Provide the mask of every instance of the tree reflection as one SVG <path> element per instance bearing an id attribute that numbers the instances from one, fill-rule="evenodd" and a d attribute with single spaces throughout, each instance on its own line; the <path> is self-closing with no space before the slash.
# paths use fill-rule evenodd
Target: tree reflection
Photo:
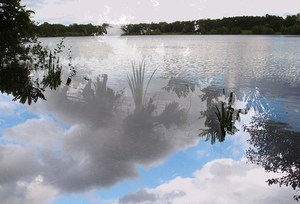
<path id="1" fill-rule="evenodd" d="M 62 51 L 62 47 L 58 47 L 53 53 L 46 48 L 40 47 L 42 46 L 38 44 L 33 46 L 32 54 L 34 55 L 30 61 L 24 62 L 15 60 L 8 63 L 0 63 L 0 89 L 1 93 L 11 94 L 15 98 L 12 100 L 18 100 L 23 104 L 27 102 L 30 106 L 32 102 L 36 102 L 39 98 L 40 99 L 46 100 L 44 92 L 47 88 L 56 90 L 55 89 L 61 85 L 62 81 L 62 72 L 63 68 L 59 60 L 58 54 Z M 69 66 L 71 73 L 67 80 L 66 84 L 68 85 L 71 83 L 71 79 L 76 73 L 75 69 L 69 63 Z M 61 46 L 63 41 L 61 41 L 60 46 Z"/>
<path id="2" fill-rule="evenodd" d="M 152 74 L 147 83 L 146 87 L 144 89 L 144 84 L 145 62 L 141 62 L 138 67 L 134 64 L 132 64 L 133 71 L 133 75 L 128 77 L 128 82 L 132 95 L 135 104 L 135 108 L 134 113 L 129 115 L 125 120 L 125 125 L 130 126 L 136 124 L 140 125 L 144 127 L 143 129 L 151 130 L 158 125 L 162 125 L 167 128 L 170 128 L 172 124 L 179 126 L 185 123 L 187 118 L 187 114 L 185 110 L 179 108 L 179 104 L 176 102 L 167 103 L 164 109 L 160 114 L 154 114 L 154 111 L 158 108 L 154 105 L 154 101 L 151 97 L 146 104 L 146 97 L 147 89 L 156 70 Z"/>
<path id="3" fill-rule="evenodd" d="M 246 114 L 248 109 L 238 109 L 234 107 L 235 100 L 235 96 L 232 91 L 227 98 L 223 89 L 223 94 L 225 97 L 225 101 L 219 101 L 220 92 L 216 91 L 210 92 L 211 88 L 207 88 L 202 90 L 204 93 L 202 96 L 202 101 L 207 100 L 207 109 L 201 112 L 200 118 L 206 117 L 205 124 L 206 128 L 200 130 L 202 131 L 198 136 L 206 136 L 206 141 L 210 140 L 213 145 L 217 139 L 220 143 L 224 141 L 227 134 L 234 135 L 238 130 L 235 125 L 235 122 L 240 120 L 240 114 Z"/>
<path id="4" fill-rule="evenodd" d="M 85 84 L 81 90 L 71 94 L 72 91 L 70 86 L 66 86 L 66 85 L 57 92 L 52 93 L 51 97 L 53 98 L 50 104 L 53 105 L 53 111 L 62 112 L 68 115 L 72 115 L 74 120 L 76 118 L 83 122 L 88 123 L 88 124 L 96 127 L 100 126 L 101 127 L 108 124 L 113 120 L 114 114 L 117 110 L 121 103 L 123 95 L 123 90 L 119 91 L 115 91 L 107 86 L 108 75 L 104 74 L 101 76 L 97 77 L 97 80 L 93 82 L 91 79 L 86 79 Z"/>
<path id="5" fill-rule="evenodd" d="M 184 97 L 184 98 L 187 97 L 190 92 L 194 92 L 197 84 L 191 83 L 183 79 L 172 77 L 171 78 L 168 83 L 163 89 L 169 92 L 175 93 L 179 98 Z"/>
<path id="6" fill-rule="evenodd" d="M 267 181 L 269 185 L 275 184 L 290 186 L 295 190 L 300 191 L 300 132 L 293 131 L 287 123 L 271 120 L 259 120 L 249 126 L 245 129 L 250 133 L 251 139 L 250 137 L 249 142 L 252 146 L 247 150 L 246 155 L 250 162 L 258 164 L 262 166 L 268 172 L 279 172 L 285 174 L 281 177 L 268 179 Z M 294 197 L 297 201 L 300 199 L 300 195 L 295 195 Z"/>
<path id="7" fill-rule="evenodd" d="M 233 135 L 239 130 L 235 127 L 235 122 L 240 120 L 240 114 L 246 114 L 248 109 L 239 109 L 235 108 L 235 101 L 237 97 L 233 92 L 230 92 L 229 96 L 227 97 L 224 90 L 216 86 L 208 86 L 208 87 L 201 89 L 202 95 L 199 96 L 202 102 L 206 101 L 207 107 L 205 111 L 201 111 L 201 116 L 198 118 L 206 118 L 204 124 L 206 128 L 201 129 L 200 137 L 206 137 L 206 141 L 210 140 L 213 145 L 217 140 L 220 142 L 224 142 L 226 134 Z M 175 93 L 179 98 L 183 97 L 187 97 L 191 92 L 194 92 L 197 85 L 189 82 L 183 79 L 179 78 L 172 77 L 167 84 L 163 89 L 169 92 Z M 223 95 L 223 101 L 220 99 Z"/>
<path id="8" fill-rule="evenodd" d="M 267 99 L 261 96 L 257 88 L 254 93 L 250 92 L 244 96 L 248 105 L 253 108 L 257 115 L 252 118 L 253 120 L 250 124 L 245 126 L 243 130 L 250 134 L 250 138 L 248 141 L 251 146 L 246 152 L 246 156 L 250 162 L 260 165 L 268 172 L 275 172 L 284 174 L 280 177 L 267 179 L 267 183 L 270 185 L 275 184 L 289 186 L 298 191 L 300 190 L 300 132 L 293 130 L 291 126 L 288 123 L 272 120 L 267 117 L 269 112 Z M 220 142 L 224 141 L 226 134 L 233 135 L 239 130 L 235 127 L 235 121 L 240 120 L 240 113 L 246 114 L 248 109 L 234 109 L 235 97 L 232 91 L 228 97 L 225 97 L 225 101 L 219 100 L 221 91 L 213 87 L 209 87 L 202 90 L 205 93 L 201 96 L 203 101 L 207 100 L 207 109 L 202 112 L 203 117 L 206 117 L 205 124 L 208 128 L 203 130 L 200 134 L 200 136 L 206 136 L 208 141 L 210 138 L 213 145 L 217 139 Z M 295 200 L 300 200 L 300 195 L 294 195 Z"/>
<path id="9" fill-rule="evenodd" d="M 14 100 L 20 100 L 21 103 L 26 103 L 24 102 L 28 101 L 29 106 L 33 100 L 35 102 L 40 98 L 41 98 L 45 100 L 45 97 L 42 91 L 43 90 L 39 88 L 38 84 L 31 80 L 30 76 L 30 72 L 26 65 L 21 65 L 17 63 L 13 63 L 15 64 L 10 64 L 5 67 L 0 68 L 0 91 L 14 96 Z"/>

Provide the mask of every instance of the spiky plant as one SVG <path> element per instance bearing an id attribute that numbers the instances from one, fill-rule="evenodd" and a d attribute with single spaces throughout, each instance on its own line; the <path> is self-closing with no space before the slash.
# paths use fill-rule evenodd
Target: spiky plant
<path id="1" fill-rule="evenodd" d="M 241 113 L 241 109 L 238 109 L 235 115 L 235 110 L 232 106 L 234 97 L 233 96 L 233 92 L 231 92 L 228 101 L 228 105 L 227 105 L 223 102 L 221 102 L 221 108 L 216 107 L 217 111 L 217 112 L 214 113 L 216 114 L 221 130 L 221 134 L 219 139 L 221 142 L 224 141 L 226 133 L 232 135 L 237 131 L 237 129 L 234 125 L 236 120 L 239 120 L 239 114 Z"/>
<path id="2" fill-rule="evenodd" d="M 145 98 L 147 91 L 147 89 L 153 76 L 156 71 L 156 68 L 153 72 L 147 83 L 145 90 L 144 89 L 145 68 L 145 62 L 143 61 L 137 65 L 136 65 L 134 61 L 132 64 L 132 69 L 133 75 L 131 76 L 127 76 L 128 80 L 128 82 L 133 98 L 135 105 L 135 111 L 139 111 L 142 110 L 145 104 Z"/>

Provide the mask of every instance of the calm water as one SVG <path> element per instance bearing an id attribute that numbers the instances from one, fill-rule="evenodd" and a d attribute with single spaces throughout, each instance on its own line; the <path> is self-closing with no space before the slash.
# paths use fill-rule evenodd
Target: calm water
<path id="1" fill-rule="evenodd" d="M 220 203 L 211 189 L 227 190 L 219 196 L 225 203 L 237 203 L 247 201 L 246 203 L 293 203 L 293 195 L 297 193 L 290 187 L 267 186 L 266 179 L 284 176 L 289 172 L 291 177 L 299 180 L 300 136 L 300 38 L 281 36 L 161 36 L 131 37 L 77 37 L 64 39 L 66 48 L 72 47 L 72 63 L 77 71 L 70 87 L 64 86 L 55 91 L 46 91 L 47 101 L 41 101 L 23 110 L 21 115 L 14 115 L 17 125 L 8 125 L 10 119 L 3 120 L 3 146 L 8 145 L 13 157 L 17 154 L 18 161 L 28 162 L 31 167 L 24 173 L 16 172 L 16 177 L 28 182 L 39 175 L 45 185 L 65 193 L 75 192 L 80 193 L 93 189 L 103 189 L 99 193 L 104 200 L 115 200 L 115 203 L 132 203 L 135 196 L 148 194 L 140 202 L 153 202 L 152 198 L 164 198 L 159 203 L 205 203 L 209 201 Z M 132 63 L 137 67 L 141 62 L 145 62 L 145 74 L 144 87 L 131 92 L 128 81 L 132 74 Z M 52 47 L 59 42 L 59 38 L 45 38 L 41 41 Z M 186 182 L 180 184 L 184 179 L 191 177 L 190 191 L 184 188 Z M 27 155 L 34 154 L 34 159 L 22 158 L 20 151 Z M 199 193 L 200 197 L 191 196 L 194 191 Z M 169 184 L 176 180 L 178 186 Z M 63 78 L 69 76 L 65 71 Z M 63 63 L 69 63 L 65 57 Z M 272 171 L 267 174 L 264 169 Z M 115 187 L 106 191 L 109 186 Z M 255 168 L 251 163 L 258 164 Z M 275 176 L 273 171 L 279 171 Z"/>
<path id="2" fill-rule="evenodd" d="M 299 109 L 300 63 L 300 42 L 299 37 L 287 36 L 165 36 L 154 36 L 142 37 L 130 36 L 128 37 L 92 37 L 68 38 L 64 40 L 66 47 L 72 47 L 73 63 L 78 71 L 78 78 L 85 77 L 94 80 L 104 74 L 108 75 L 108 85 L 116 91 L 125 88 L 125 96 L 131 96 L 126 77 L 132 73 L 132 63 L 140 64 L 144 60 L 146 69 L 146 76 L 145 81 L 150 78 L 152 72 L 156 70 L 148 90 L 149 98 L 153 95 L 159 95 L 165 97 L 166 91 L 162 90 L 172 78 L 178 81 L 173 81 L 175 85 L 183 84 L 197 86 L 196 91 L 208 87 L 220 90 L 224 89 L 228 92 L 233 91 L 241 97 L 256 97 L 263 100 L 273 113 L 283 113 L 278 115 L 295 128 L 300 128 L 299 122 L 294 118 L 298 118 Z M 51 46 L 56 44 L 61 39 L 47 38 L 42 40 Z"/>

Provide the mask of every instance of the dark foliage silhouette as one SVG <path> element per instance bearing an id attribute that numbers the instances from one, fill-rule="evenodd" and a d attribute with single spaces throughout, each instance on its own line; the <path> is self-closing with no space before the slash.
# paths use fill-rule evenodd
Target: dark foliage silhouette
<path id="1" fill-rule="evenodd" d="M 271 120 L 265 120 L 265 121 L 257 119 L 253 124 L 245 128 L 251 135 L 249 142 L 252 146 L 247 150 L 246 155 L 250 162 L 255 163 L 262 166 L 268 172 L 279 172 L 285 174 L 281 177 L 277 178 L 271 178 L 267 180 L 268 185 L 277 184 L 281 185 L 289 186 L 298 191 L 300 190 L 300 133 L 292 129 L 287 123 Z M 299 202 L 300 195 L 295 195 L 294 198 Z"/>

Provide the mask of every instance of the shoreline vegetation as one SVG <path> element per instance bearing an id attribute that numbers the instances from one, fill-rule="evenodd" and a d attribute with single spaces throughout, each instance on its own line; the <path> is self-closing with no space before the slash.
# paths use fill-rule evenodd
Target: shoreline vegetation
<path id="1" fill-rule="evenodd" d="M 247 16 L 225 17 L 221 19 L 204 19 L 189 21 L 177 21 L 170 23 L 165 22 L 153 23 L 144 23 L 121 25 L 122 35 L 250 35 L 300 35 L 300 12 L 296 15 L 291 15 L 284 17 L 271 15 L 259 16 Z M 34 30 L 38 37 L 57 37 L 80 36 L 90 36 L 107 34 L 107 30 L 111 25 L 105 23 L 101 25 L 83 24 L 72 24 L 67 26 L 60 24 L 50 24 L 46 22 L 40 25 L 35 25 Z"/>

